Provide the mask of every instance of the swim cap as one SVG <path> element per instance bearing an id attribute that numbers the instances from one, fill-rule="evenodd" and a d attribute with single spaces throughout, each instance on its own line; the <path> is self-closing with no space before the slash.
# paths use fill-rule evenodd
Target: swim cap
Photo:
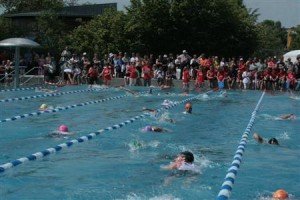
<path id="1" fill-rule="evenodd" d="M 274 199 L 279 200 L 284 200 L 288 198 L 288 194 L 285 190 L 281 189 L 277 190 L 275 193 L 274 191 L 273 197 Z"/>
<path id="2" fill-rule="evenodd" d="M 62 125 L 59 127 L 59 131 L 64 132 L 68 132 L 69 131 L 67 126 L 66 125 Z"/>
<path id="3" fill-rule="evenodd" d="M 46 105 L 48 104 L 42 104 L 39 109 L 44 110 L 45 108 L 46 110 L 48 106 Z"/>
<path id="4" fill-rule="evenodd" d="M 147 126 L 144 128 L 142 129 L 145 131 L 152 131 L 152 127 L 148 125 L 149 126 Z"/>

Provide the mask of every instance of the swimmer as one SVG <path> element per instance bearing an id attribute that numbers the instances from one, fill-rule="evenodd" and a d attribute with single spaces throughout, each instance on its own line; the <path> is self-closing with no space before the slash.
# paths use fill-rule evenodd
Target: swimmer
<path id="1" fill-rule="evenodd" d="M 187 113 L 191 114 L 192 112 L 192 104 L 189 102 L 185 104 L 185 112 L 183 113 L 187 114 Z"/>
<path id="2" fill-rule="evenodd" d="M 69 132 L 69 130 L 67 126 L 65 125 L 61 125 L 57 128 L 59 129 L 55 131 L 50 134 L 50 136 L 54 137 L 63 136 L 73 135 L 74 134 L 73 132 Z"/>
<path id="3" fill-rule="evenodd" d="M 39 108 L 40 111 L 44 111 L 48 109 L 48 105 L 46 104 L 42 104 Z"/>
<path id="4" fill-rule="evenodd" d="M 265 143 L 264 139 L 259 135 L 260 134 L 255 133 L 254 132 L 253 137 L 257 142 L 263 144 L 261 143 Z M 277 139 L 275 138 L 271 138 L 270 140 L 269 138 L 268 144 L 277 145 L 279 145 L 279 143 Z"/>
<path id="5" fill-rule="evenodd" d="M 146 112 L 155 113 L 156 113 L 156 110 L 143 107 L 142 111 Z"/>
<path id="6" fill-rule="evenodd" d="M 116 87 L 130 93 L 134 95 L 138 95 L 138 92 L 130 90 L 131 89 L 126 88 L 123 86 L 118 86 L 120 87 Z"/>
<path id="7" fill-rule="evenodd" d="M 40 92 L 51 93 L 56 93 L 57 91 L 58 90 L 54 90 L 43 88 L 41 89 L 37 89 L 36 92 Z"/>
<path id="8" fill-rule="evenodd" d="M 280 189 L 276 191 L 273 193 L 273 199 L 276 200 L 285 200 L 289 198 L 289 197 L 288 193 L 284 190 L 282 189 Z"/>
<path id="9" fill-rule="evenodd" d="M 191 152 L 187 151 L 183 151 L 185 152 L 182 152 L 175 158 L 173 162 L 167 166 L 163 167 L 163 169 L 172 170 L 176 170 L 191 171 L 195 171 L 195 166 L 193 162 L 194 162 L 194 156 Z"/>
<path id="10" fill-rule="evenodd" d="M 150 88 L 148 93 L 151 94 L 153 94 L 153 92 L 152 88 Z"/>
<path id="11" fill-rule="evenodd" d="M 296 115 L 294 114 L 286 114 L 279 116 L 280 119 L 287 120 L 292 120 L 296 119 Z"/>
<path id="12" fill-rule="evenodd" d="M 161 90 L 166 90 L 171 88 L 171 86 L 167 85 L 162 85 L 160 86 Z"/>
<path id="13" fill-rule="evenodd" d="M 163 128 L 154 126 L 149 126 L 149 125 L 145 127 L 142 129 L 142 131 L 147 132 L 164 132 L 165 130 Z"/>

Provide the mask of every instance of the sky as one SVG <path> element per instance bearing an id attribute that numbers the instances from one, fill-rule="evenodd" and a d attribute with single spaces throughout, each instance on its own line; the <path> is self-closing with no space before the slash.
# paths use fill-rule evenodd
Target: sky
<path id="1" fill-rule="evenodd" d="M 258 12 L 260 15 L 258 19 L 258 21 L 262 21 L 266 19 L 270 19 L 276 21 L 280 21 L 284 27 L 289 28 L 293 26 L 300 25 L 300 0 L 244 0 L 244 4 L 249 8 L 255 9 L 258 8 Z M 91 3 L 117 3 L 118 5 L 118 10 L 121 10 L 126 6 L 130 5 L 130 0 L 80 0 L 77 2 L 82 3 L 88 2 Z"/>

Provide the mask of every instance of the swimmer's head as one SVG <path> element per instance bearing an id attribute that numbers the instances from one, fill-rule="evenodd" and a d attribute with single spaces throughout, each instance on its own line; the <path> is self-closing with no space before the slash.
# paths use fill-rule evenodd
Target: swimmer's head
<path id="1" fill-rule="evenodd" d="M 270 144 L 279 145 L 279 143 L 277 139 L 276 138 L 272 138 L 267 142 Z"/>
<path id="2" fill-rule="evenodd" d="M 185 152 L 181 152 L 180 155 L 184 157 L 185 161 L 185 162 L 189 163 L 193 163 L 194 161 L 194 157 L 192 153 L 188 151 L 183 151 Z"/>
<path id="3" fill-rule="evenodd" d="M 47 104 L 42 104 L 39 109 L 42 110 L 44 110 L 48 108 Z"/>
<path id="4" fill-rule="evenodd" d="M 255 134 L 254 132 L 253 137 L 257 142 L 262 143 L 263 143 L 263 138 L 259 135 L 256 133 Z"/>
<path id="5" fill-rule="evenodd" d="M 276 200 L 284 200 L 288 199 L 289 195 L 288 194 L 285 190 L 281 189 L 278 190 L 273 193 L 273 199 Z"/>
<path id="6" fill-rule="evenodd" d="M 192 104 L 189 102 L 185 104 L 185 110 L 187 113 L 191 113 L 192 111 Z"/>
<path id="7" fill-rule="evenodd" d="M 152 131 L 152 126 L 149 126 L 149 125 L 145 127 L 144 126 L 143 131 Z"/>
<path id="8" fill-rule="evenodd" d="M 67 126 L 66 125 L 63 125 L 59 126 L 59 131 L 64 132 L 68 132 L 69 131 Z"/>

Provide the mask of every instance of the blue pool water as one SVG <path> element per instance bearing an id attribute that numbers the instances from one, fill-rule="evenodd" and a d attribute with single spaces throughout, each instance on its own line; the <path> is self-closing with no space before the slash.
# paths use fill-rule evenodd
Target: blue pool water
<path id="1" fill-rule="evenodd" d="M 157 119 L 150 116 L 116 130 L 105 132 L 92 140 L 72 147 L 34 162 L 27 162 L 0 174 L 0 199 L 124 199 L 128 200 L 161 199 L 215 199 L 217 195 L 238 144 L 251 116 L 252 111 L 261 95 L 260 91 L 229 91 L 226 98 L 212 94 L 208 97 L 202 96 L 193 101 L 193 115 L 183 115 L 183 104 L 166 111 Z M 235 200 L 268 199 L 276 189 L 283 188 L 289 192 L 293 199 L 299 199 L 300 139 L 299 131 L 300 101 L 289 98 L 288 94 L 280 93 L 271 94 L 266 93 L 251 133 L 257 132 L 266 139 L 276 137 L 281 145 L 279 147 L 263 144 L 257 144 L 250 135 L 242 163 L 230 198 Z M 37 152 L 78 137 L 127 120 L 132 117 L 142 114 L 142 108 L 160 108 L 163 100 L 180 101 L 195 95 L 187 96 L 180 95 L 179 91 L 174 90 L 170 93 L 159 91 L 152 95 L 130 96 L 117 100 L 108 101 L 48 114 L 41 115 L 4 123 L 0 123 L 0 163 L 3 164 L 24 156 Z M 125 92 L 115 89 L 97 91 L 5 103 L 0 104 L 0 120 L 26 113 L 35 112 L 42 103 L 61 107 L 125 94 Z M 178 153 L 185 150 L 193 152 L 195 156 L 195 164 L 200 168 L 200 173 L 180 175 L 160 168 L 169 164 Z M 55 138 L 47 136 L 61 124 L 66 124 L 75 135 L 65 138 Z M 41 94 L 34 91 L 0 92 L 0 99 Z M 140 130 L 147 125 L 155 125 L 163 127 L 169 131 L 165 133 L 145 133 Z M 295 120 L 276 120 L 276 116 L 286 113 L 294 113 L 299 117 Z M 60 88 L 63 92 L 87 88 L 85 86 Z M 175 124 L 162 120 L 169 117 L 175 119 Z M 139 91 L 145 91 L 145 88 L 132 88 Z"/>

